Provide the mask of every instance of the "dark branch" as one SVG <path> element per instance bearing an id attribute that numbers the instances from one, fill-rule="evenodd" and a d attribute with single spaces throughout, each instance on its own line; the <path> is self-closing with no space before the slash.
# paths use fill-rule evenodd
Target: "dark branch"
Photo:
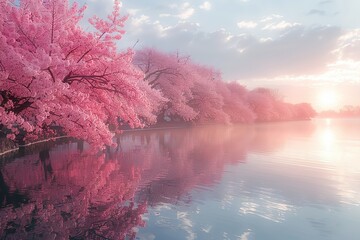
<path id="1" fill-rule="evenodd" d="M 53 82 L 55 82 L 55 77 L 53 73 L 50 68 L 49 66 L 47 69 L 50 74 L 52 78 Z"/>
<path id="2" fill-rule="evenodd" d="M 53 43 L 54 39 L 54 35 L 55 19 L 55 7 L 53 2 L 52 11 L 52 15 L 51 30 L 51 44 Z M 50 49 L 49 55 L 51 56 L 51 51 Z"/>
<path id="3" fill-rule="evenodd" d="M 75 47 L 74 49 L 70 50 L 68 54 L 66 55 L 65 60 L 69 57 L 70 54 L 77 50 L 80 46 Z"/>
<path id="4" fill-rule="evenodd" d="M 84 53 L 77 62 L 78 64 L 89 52 L 93 49 L 90 49 Z"/>

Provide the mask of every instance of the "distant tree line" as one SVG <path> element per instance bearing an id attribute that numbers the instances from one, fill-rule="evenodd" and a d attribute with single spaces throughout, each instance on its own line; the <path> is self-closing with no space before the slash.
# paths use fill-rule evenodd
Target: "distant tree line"
<path id="1" fill-rule="evenodd" d="M 338 111 L 334 110 L 330 110 L 319 112 L 318 115 L 320 117 L 360 117 L 360 106 L 347 105 L 345 106 L 344 106 L 339 110 Z"/>
<path id="2" fill-rule="evenodd" d="M 175 120 L 182 121 L 190 121 L 194 123 L 248 123 L 256 121 L 277 121 L 301 119 L 309 119 L 315 115 L 315 112 L 309 103 L 292 104 L 284 102 L 281 96 L 274 90 L 263 88 L 258 88 L 250 90 L 236 82 L 226 82 L 222 80 L 221 74 L 211 67 L 203 66 L 195 63 L 191 61 L 190 57 L 179 55 L 179 53 L 163 53 L 157 50 L 148 48 L 140 50 L 136 52 L 133 60 L 134 65 L 138 67 L 143 74 L 143 80 L 147 82 L 150 87 L 160 92 L 163 98 L 156 112 L 157 122 Z"/>

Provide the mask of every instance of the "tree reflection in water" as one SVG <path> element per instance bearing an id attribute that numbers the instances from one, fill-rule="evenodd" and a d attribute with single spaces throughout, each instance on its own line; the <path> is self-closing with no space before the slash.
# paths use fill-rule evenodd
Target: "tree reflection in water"
<path id="1" fill-rule="evenodd" d="M 139 169 L 133 169 L 131 176 L 124 171 L 120 172 L 123 167 L 120 162 L 112 159 L 106 160 L 104 155 L 98 156 L 92 156 L 80 155 L 77 151 L 75 144 L 70 144 L 57 147 L 52 150 L 40 150 L 38 157 L 34 155 L 26 156 L 4 166 L 0 181 L 2 191 L 1 197 L 4 207 L 0 212 L 0 227 L 3 231 L 1 237 L 7 239 L 124 239 L 126 235 L 130 240 L 135 237 L 134 227 L 144 225 L 141 215 L 146 211 L 146 203 L 137 204 L 132 200 L 140 178 Z M 29 203 L 19 205 L 10 200 L 18 191 L 29 197 Z"/>
<path id="2" fill-rule="evenodd" d="M 118 147 L 109 149 L 97 156 L 87 154 L 87 145 L 81 142 L 62 144 L 50 149 L 42 149 L 38 154 L 26 155 L 6 164 L 0 168 L 1 205 L 0 214 L 0 237 L 7 239 L 134 239 L 138 228 L 144 226 L 145 222 L 142 217 L 148 205 L 155 206 L 161 203 L 169 203 L 174 204 L 193 201 L 188 193 L 196 186 L 211 186 L 220 181 L 225 166 L 245 162 L 248 151 L 271 151 L 281 147 L 288 135 L 295 132 L 279 131 L 275 139 L 267 139 L 275 135 L 258 134 L 258 127 L 250 126 L 218 127 L 212 126 L 189 129 L 156 130 L 127 133 L 117 137 Z M 311 134 L 312 128 L 306 127 L 306 129 L 294 129 L 297 134 Z"/>

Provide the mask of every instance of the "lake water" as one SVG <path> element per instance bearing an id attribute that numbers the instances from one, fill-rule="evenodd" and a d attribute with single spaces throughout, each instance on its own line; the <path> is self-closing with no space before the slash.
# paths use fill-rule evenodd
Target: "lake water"
<path id="1" fill-rule="evenodd" d="M 108 150 L 105 154 L 93 155 L 86 153 L 87 146 L 80 143 L 66 143 L 35 149 L 30 153 L 3 160 L 0 166 L 0 239 L 176 239 L 301 240 L 360 240 L 360 119 L 320 119 L 310 121 L 261 124 L 245 126 L 213 126 L 128 132 L 118 137 L 119 147 Z"/>

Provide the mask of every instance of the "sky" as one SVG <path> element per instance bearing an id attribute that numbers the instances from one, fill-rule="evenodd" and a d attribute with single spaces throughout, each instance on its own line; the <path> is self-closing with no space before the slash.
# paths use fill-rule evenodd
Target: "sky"
<path id="1" fill-rule="evenodd" d="M 302 102 L 309 102 L 318 110 L 337 109 L 345 105 L 360 105 L 360 19 L 359 14 L 360 0 L 304 0 L 300 1 L 290 0 L 195 0 L 191 1 L 177 0 L 122 0 L 122 13 L 129 16 L 125 27 L 126 33 L 118 45 L 120 49 L 135 46 L 135 50 L 150 46 L 165 52 L 177 52 L 191 56 L 194 62 L 211 66 L 221 71 L 225 81 L 236 81 L 250 89 L 261 87 L 276 89 L 286 101 L 293 103 Z M 111 11 L 113 0 L 87 0 L 87 17 L 94 14 L 104 16 Z"/>

